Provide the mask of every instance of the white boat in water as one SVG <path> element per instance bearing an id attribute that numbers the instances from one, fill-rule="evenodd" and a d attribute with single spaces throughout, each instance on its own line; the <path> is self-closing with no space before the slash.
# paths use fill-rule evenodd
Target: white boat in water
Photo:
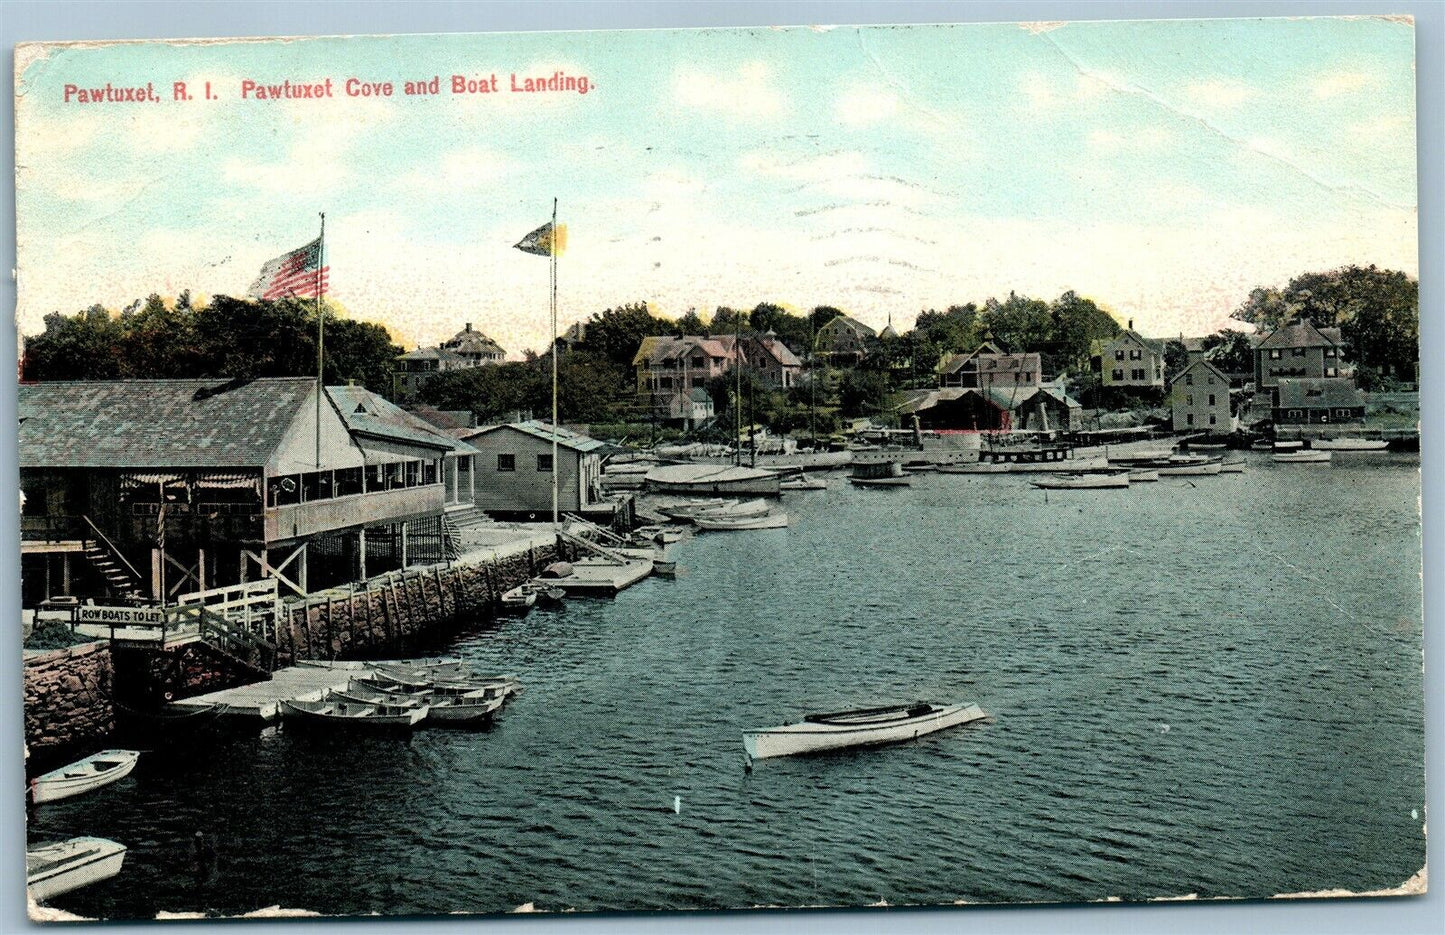
<path id="1" fill-rule="evenodd" d="M 789 523 L 787 513 L 775 513 L 762 516 L 724 517 L 699 516 L 695 521 L 702 530 L 723 531 L 786 528 Z"/>
<path id="2" fill-rule="evenodd" d="M 734 501 L 725 503 L 719 506 L 700 509 L 692 514 L 694 521 L 703 518 L 713 519 L 753 517 L 767 514 L 770 509 L 769 504 L 760 498 L 741 502 Z"/>
<path id="3" fill-rule="evenodd" d="M 1388 443 L 1384 440 L 1353 437 L 1339 437 L 1337 438 L 1323 438 L 1315 439 L 1312 443 L 1312 450 L 1339 451 L 1375 451 L 1384 450 Z"/>
<path id="4" fill-rule="evenodd" d="M 138 751 L 113 749 L 101 751 L 69 765 L 42 775 L 33 780 L 30 787 L 32 803 L 40 803 L 59 800 L 84 793 L 112 783 L 130 774 L 140 755 Z"/>
<path id="5" fill-rule="evenodd" d="M 26 851 L 26 869 L 28 894 L 38 902 L 116 876 L 122 867 L 127 847 L 112 840 L 94 837 L 79 837 L 65 841 L 36 847 Z"/>
<path id="6" fill-rule="evenodd" d="M 1301 450 L 1295 451 L 1278 451 L 1272 455 L 1273 461 L 1281 463 L 1324 463 L 1331 462 L 1331 451 Z"/>
<path id="7" fill-rule="evenodd" d="M 914 704 L 864 709 L 824 714 L 809 714 L 799 723 L 742 733 L 745 750 L 750 758 L 758 759 L 905 741 L 944 729 L 983 719 L 987 716 L 976 704 L 946 705 L 920 702 Z"/>
<path id="8" fill-rule="evenodd" d="M 523 585 L 511 589 L 501 594 L 499 601 L 503 611 L 514 613 L 524 613 L 534 605 L 537 599 L 537 592 Z"/>
<path id="9" fill-rule="evenodd" d="M 429 705 L 402 706 L 367 704 L 332 698 L 317 701 L 310 701 L 282 699 L 279 703 L 280 714 L 286 720 L 299 723 L 332 727 L 354 727 L 366 729 L 411 729 L 428 715 Z"/>
<path id="10" fill-rule="evenodd" d="M 1043 489 L 1103 489 L 1126 488 L 1130 485 L 1131 475 L 1127 470 L 1114 472 L 1058 473 L 1033 479 L 1029 482 L 1035 487 Z"/>
<path id="11" fill-rule="evenodd" d="M 809 477 L 803 474 L 796 477 L 785 479 L 780 484 L 780 489 L 786 491 L 815 490 L 828 489 L 828 481 L 822 479 Z"/>
<path id="12" fill-rule="evenodd" d="M 1127 472 L 1131 483 L 1156 482 L 1160 479 L 1157 469 L 1134 469 Z"/>
<path id="13" fill-rule="evenodd" d="M 1224 462 L 1222 457 L 1208 457 L 1200 456 L 1192 458 L 1185 456 L 1175 456 L 1166 464 L 1159 464 L 1155 469 L 1160 477 L 1167 476 L 1210 476 L 1220 474 Z"/>
<path id="14" fill-rule="evenodd" d="M 1220 473 L 1243 473 L 1245 469 L 1245 461 L 1241 459 L 1239 460 L 1226 461 L 1221 464 Z"/>
<path id="15" fill-rule="evenodd" d="M 646 474 L 646 484 L 649 489 L 662 493 L 706 494 L 764 496 L 778 496 L 780 491 L 780 475 L 775 471 L 739 466 L 722 466 L 702 464 L 684 464 L 657 467 Z"/>

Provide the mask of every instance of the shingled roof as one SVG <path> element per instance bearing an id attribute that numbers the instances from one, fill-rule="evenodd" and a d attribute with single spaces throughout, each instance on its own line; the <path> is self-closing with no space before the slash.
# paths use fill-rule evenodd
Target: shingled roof
<path id="1" fill-rule="evenodd" d="M 328 386 L 327 392 L 350 431 L 355 434 L 443 450 L 450 450 L 463 455 L 477 453 L 474 449 L 418 416 L 404 410 L 363 387 L 357 386 Z"/>
<path id="2" fill-rule="evenodd" d="M 1278 402 L 1275 409 L 1361 408 L 1366 405 L 1364 395 L 1349 378 L 1280 378 L 1277 385 Z"/>
<path id="3" fill-rule="evenodd" d="M 487 426 L 471 430 L 460 436 L 467 439 L 477 439 L 484 435 L 506 428 L 520 432 L 550 443 L 554 437 L 552 424 L 534 420 L 521 422 Z M 558 426 L 555 432 L 556 441 L 559 446 L 586 453 L 606 446 L 604 442 Z"/>
<path id="4" fill-rule="evenodd" d="M 206 379 L 48 382 L 18 386 L 19 462 L 21 467 L 152 468 L 257 468 L 265 465 L 311 395 L 316 380 L 306 377 L 281 377 L 246 381 Z"/>
<path id="5" fill-rule="evenodd" d="M 1281 326 L 1264 338 L 1257 346 L 1258 350 L 1340 346 L 1342 339 L 1340 329 L 1329 327 L 1317 329 L 1309 319 L 1294 319 Z"/>

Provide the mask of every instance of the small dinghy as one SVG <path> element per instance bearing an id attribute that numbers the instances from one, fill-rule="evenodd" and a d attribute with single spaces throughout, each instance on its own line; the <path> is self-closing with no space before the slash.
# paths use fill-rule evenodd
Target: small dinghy
<path id="1" fill-rule="evenodd" d="M 36 804 L 63 799 L 90 791 L 112 783 L 128 775 L 134 767 L 140 752 L 128 750 L 104 750 L 69 765 L 37 777 L 31 784 L 31 799 Z"/>
<path id="2" fill-rule="evenodd" d="M 780 489 L 786 491 L 822 490 L 828 488 L 828 481 L 821 479 L 808 477 L 805 473 L 795 477 L 783 480 L 780 484 Z"/>
<path id="3" fill-rule="evenodd" d="M 674 561 L 654 561 L 653 566 L 653 573 L 661 577 L 671 578 L 675 578 L 677 573 L 677 563 Z"/>
<path id="4" fill-rule="evenodd" d="M 26 870 L 29 895 L 38 902 L 116 876 L 121 869 L 127 848 L 115 841 L 94 837 L 79 837 L 62 842 L 39 846 L 26 852 Z"/>
<path id="5" fill-rule="evenodd" d="M 1335 438 L 1320 438 L 1312 441 L 1312 450 L 1341 451 L 1351 452 L 1356 451 L 1375 451 L 1384 450 L 1389 443 L 1384 440 L 1353 437 L 1339 437 Z"/>
<path id="6" fill-rule="evenodd" d="M 738 500 L 725 500 L 721 498 L 685 500 L 657 507 L 657 512 L 670 519 L 684 521 L 690 519 L 692 515 L 701 510 L 718 508 L 730 503 L 735 504 Z"/>
<path id="7" fill-rule="evenodd" d="M 1128 476 L 1130 483 L 1155 482 L 1159 481 L 1159 475 L 1157 469 L 1138 469 L 1128 471 Z"/>
<path id="8" fill-rule="evenodd" d="M 507 695 L 498 695 L 493 697 L 475 698 L 464 696 L 441 696 L 433 698 L 427 716 L 428 725 L 459 727 L 464 726 L 472 726 L 490 721 L 506 700 Z"/>
<path id="9" fill-rule="evenodd" d="M 1238 460 L 1226 461 L 1221 464 L 1221 473 L 1243 473 L 1245 469 L 1245 461 L 1241 459 Z"/>
<path id="10" fill-rule="evenodd" d="M 333 698 L 318 701 L 280 700 L 279 706 L 281 715 L 286 721 L 311 726 L 340 727 L 366 729 L 411 729 L 428 715 L 429 705 L 404 706 L 362 703 Z"/>
<path id="11" fill-rule="evenodd" d="M 1281 463 L 1326 463 L 1332 460 L 1331 451 L 1301 450 L 1294 451 L 1276 451 L 1272 456 L 1273 461 Z"/>
<path id="12" fill-rule="evenodd" d="M 534 594 L 537 602 L 541 604 L 559 604 L 565 597 L 565 592 L 562 588 L 544 585 L 536 582 L 528 582 L 520 587 Z"/>
<path id="13" fill-rule="evenodd" d="M 683 527 L 655 525 L 646 525 L 633 531 L 634 537 L 642 537 L 654 542 L 660 542 L 665 545 L 675 543 L 682 540 L 687 534 Z"/>
<path id="14" fill-rule="evenodd" d="M 753 517 L 698 517 L 695 521 L 702 530 L 723 531 L 766 529 L 786 528 L 788 524 L 788 516 L 785 512 Z"/>
<path id="15" fill-rule="evenodd" d="M 501 610 L 510 613 L 524 613 L 534 605 L 537 599 L 537 593 L 523 585 L 511 589 L 501 594 L 499 600 Z"/>
<path id="16" fill-rule="evenodd" d="M 825 714 L 809 714 L 799 723 L 742 733 L 745 749 L 751 760 L 904 741 L 948 728 L 983 719 L 987 716 L 978 705 L 942 705 L 925 702 L 911 704 L 863 709 Z"/>
<path id="17" fill-rule="evenodd" d="M 770 509 L 768 503 L 760 498 L 747 501 L 731 503 L 718 507 L 700 510 L 694 513 L 691 518 L 695 523 L 703 519 L 724 519 L 754 517 L 766 515 Z"/>
<path id="18" fill-rule="evenodd" d="M 1034 487 L 1047 490 L 1064 489 L 1089 489 L 1128 488 L 1131 478 L 1129 470 L 1113 472 L 1071 473 L 1059 473 L 1046 477 L 1042 477 L 1029 481 Z"/>

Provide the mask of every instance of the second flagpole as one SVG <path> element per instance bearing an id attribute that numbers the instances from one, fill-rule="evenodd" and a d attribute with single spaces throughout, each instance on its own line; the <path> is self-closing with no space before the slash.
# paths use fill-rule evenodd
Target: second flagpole
<path id="1" fill-rule="evenodd" d="M 552 520 L 555 533 L 559 528 L 558 508 L 559 504 L 558 471 L 558 407 L 557 320 L 557 265 L 558 243 L 557 216 L 557 200 L 554 196 L 550 248 L 551 272 L 551 301 L 550 306 L 552 382 Z"/>
<path id="2" fill-rule="evenodd" d="M 318 319 L 317 364 L 318 381 L 317 386 L 315 437 L 315 465 L 318 472 L 321 468 L 321 442 L 322 398 L 324 394 L 324 317 L 322 296 L 324 289 L 324 228 L 325 214 L 320 212 L 321 226 L 318 242 L 316 284 L 316 310 Z"/>

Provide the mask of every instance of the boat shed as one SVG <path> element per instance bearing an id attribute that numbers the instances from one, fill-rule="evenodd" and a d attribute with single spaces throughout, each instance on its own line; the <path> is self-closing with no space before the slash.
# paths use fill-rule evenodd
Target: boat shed
<path id="1" fill-rule="evenodd" d="M 1082 406 L 1054 385 L 1036 386 L 968 388 L 950 387 L 915 391 L 899 408 L 900 415 L 917 415 L 920 428 L 945 431 L 1074 430 L 1080 427 Z"/>
<path id="2" fill-rule="evenodd" d="M 1367 400 L 1351 378 L 1278 378 L 1276 386 L 1276 400 L 1272 413 L 1274 424 L 1278 426 L 1301 425 L 1345 425 L 1363 422 Z"/>
<path id="3" fill-rule="evenodd" d="M 372 572 L 442 558 L 441 520 L 446 494 L 441 477 L 449 441 L 400 437 L 397 429 L 353 430 L 332 393 L 318 395 L 314 378 L 281 377 L 246 380 L 191 379 L 54 382 L 22 385 L 18 389 L 20 482 L 26 498 L 22 526 L 22 591 L 27 604 L 58 595 L 137 601 L 164 601 L 269 577 L 289 592 L 302 593 L 366 576 L 369 557 Z"/>
<path id="4" fill-rule="evenodd" d="M 532 419 L 457 432 L 458 436 L 476 450 L 476 507 L 499 519 L 549 521 L 552 507 L 553 444 L 556 440 L 558 505 L 560 513 L 574 513 L 611 523 L 621 503 L 630 511 L 631 498 L 604 495 L 601 483 L 601 464 L 606 445 L 597 439 Z"/>

